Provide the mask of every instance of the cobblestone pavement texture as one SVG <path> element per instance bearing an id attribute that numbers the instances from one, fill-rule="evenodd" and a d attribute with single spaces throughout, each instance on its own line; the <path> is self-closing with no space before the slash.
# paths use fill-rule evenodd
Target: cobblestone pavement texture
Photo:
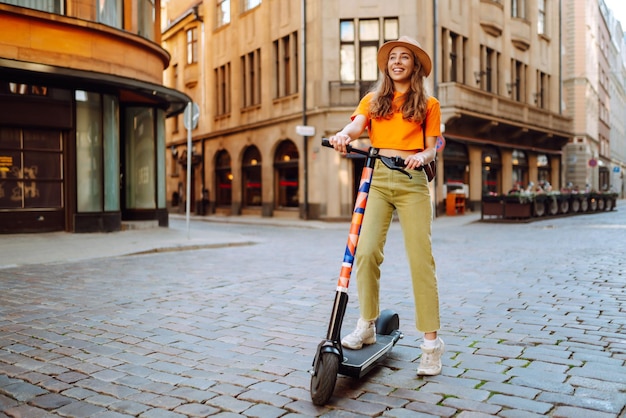
<path id="1" fill-rule="evenodd" d="M 626 202 L 619 200 L 616 211 L 543 220 L 525 224 L 483 223 L 476 214 L 436 218 L 432 231 L 439 278 L 442 320 L 441 336 L 446 342 L 443 373 L 435 377 L 416 377 L 421 335 L 415 330 L 412 297 L 399 225 L 394 222 L 387 241 L 381 281 L 381 307 L 397 310 L 405 336 L 381 365 L 361 379 L 340 376 L 328 406 L 316 407 L 310 402 L 310 368 L 317 344 L 325 337 L 349 224 L 344 222 L 288 221 L 239 218 L 237 222 L 214 217 L 191 220 L 187 230 L 185 218 L 173 217 L 170 227 L 105 234 L 48 234 L 0 236 L 0 417 L 131 417 L 154 418 L 219 416 L 280 417 L 314 416 L 455 417 L 626 417 Z M 351 329 L 359 314 L 353 279 L 345 325 Z"/>

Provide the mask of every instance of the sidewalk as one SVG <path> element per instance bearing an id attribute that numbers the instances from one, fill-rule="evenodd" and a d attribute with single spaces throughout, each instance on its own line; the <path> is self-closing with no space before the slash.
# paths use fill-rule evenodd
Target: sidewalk
<path id="1" fill-rule="evenodd" d="M 129 230 L 109 233 L 73 233 L 61 232 L 0 235 L 0 270 L 8 268 L 31 264 L 59 263 L 159 251 L 176 251 L 236 245 L 247 245 L 252 243 L 249 238 L 217 228 L 208 234 L 193 227 L 199 222 L 248 224 L 283 227 L 323 228 L 348 228 L 349 221 L 341 222 L 323 222 L 325 221 L 251 216 L 190 216 L 189 235 L 186 226 L 186 215 L 170 214 L 170 226 L 166 228 L 161 227 Z M 464 224 L 480 219 L 480 213 L 470 213 L 465 215 L 453 217 L 442 216 L 435 219 L 434 228 Z"/>

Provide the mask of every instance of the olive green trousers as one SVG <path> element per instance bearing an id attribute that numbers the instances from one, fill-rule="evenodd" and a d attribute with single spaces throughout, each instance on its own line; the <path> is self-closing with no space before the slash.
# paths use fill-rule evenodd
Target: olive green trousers
<path id="1" fill-rule="evenodd" d="M 409 170 L 413 177 L 412 179 L 399 171 L 391 170 L 377 159 L 356 252 L 356 277 L 361 317 L 366 320 L 376 319 L 380 312 L 379 302 L 381 265 L 384 259 L 384 246 L 395 209 L 401 226 L 412 282 L 415 310 L 415 327 L 421 332 L 434 332 L 440 329 L 439 301 L 435 262 L 432 252 L 431 236 L 432 216 L 432 206 L 427 178 L 423 171 Z"/>

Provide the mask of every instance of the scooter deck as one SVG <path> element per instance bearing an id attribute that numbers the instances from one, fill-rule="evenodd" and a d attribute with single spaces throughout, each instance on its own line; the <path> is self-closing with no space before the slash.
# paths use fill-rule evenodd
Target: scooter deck
<path id="1" fill-rule="evenodd" d="M 390 335 L 386 335 L 376 334 L 376 343 L 364 346 L 359 350 L 354 350 L 343 348 L 343 361 L 339 366 L 338 372 L 343 375 L 356 378 L 361 378 L 379 363 L 383 359 L 387 356 L 393 347 L 401 337 L 402 333 L 398 330 L 394 330 Z"/>

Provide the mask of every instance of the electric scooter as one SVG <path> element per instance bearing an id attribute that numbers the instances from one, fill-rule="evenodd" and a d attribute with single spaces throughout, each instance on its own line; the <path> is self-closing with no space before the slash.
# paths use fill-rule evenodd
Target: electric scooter
<path id="1" fill-rule="evenodd" d="M 390 169 L 399 171 L 411 178 L 411 174 L 404 169 L 405 163 L 401 157 L 388 157 L 380 155 L 378 149 L 371 147 L 367 150 L 358 149 L 348 145 L 346 151 L 363 155 L 367 157 L 363 170 L 351 222 L 351 226 L 338 281 L 334 303 L 326 338 L 318 345 L 312 368 L 310 390 L 312 401 L 315 405 L 325 405 L 334 391 L 338 373 L 350 377 L 361 378 L 383 360 L 403 335 L 399 328 L 399 315 L 389 309 L 381 311 L 376 323 L 376 342 L 359 350 L 351 350 L 341 346 L 341 329 L 348 301 L 348 287 L 361 228 L 363 216 L 365 212 L 375 162 L 378 158 Z M 332 148 L 327 139 L 323 137 L 321 145 Z"/>

